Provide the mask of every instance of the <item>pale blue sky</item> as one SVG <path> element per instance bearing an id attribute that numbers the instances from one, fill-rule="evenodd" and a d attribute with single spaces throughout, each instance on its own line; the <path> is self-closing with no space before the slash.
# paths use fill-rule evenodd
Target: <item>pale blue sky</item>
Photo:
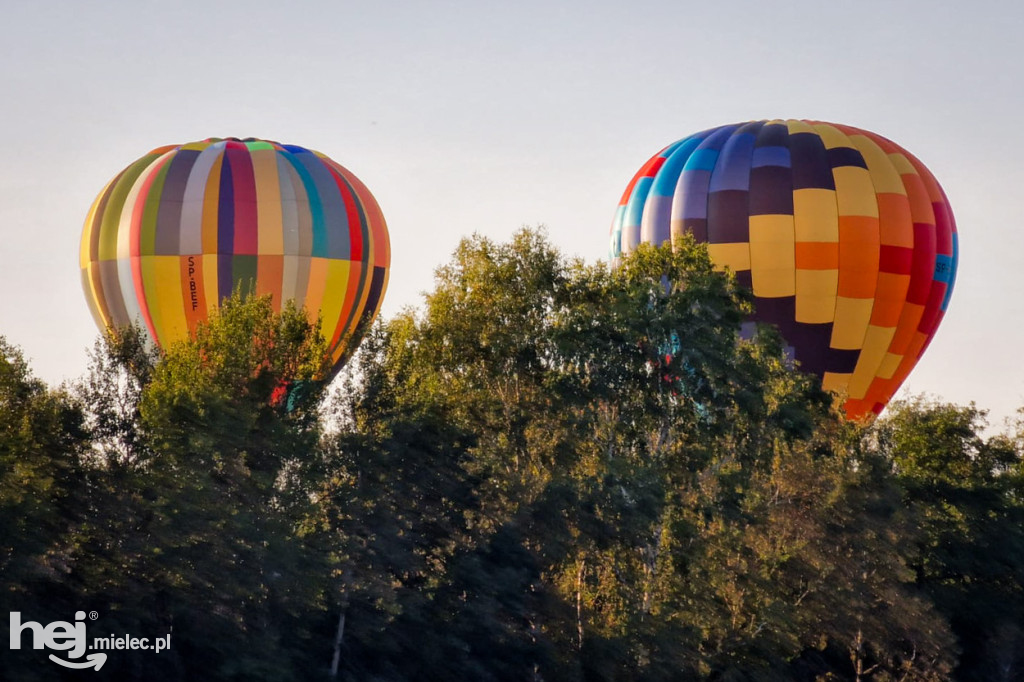
<path id="1" fill-rule="evenodd" d="M 3 0 L 0 11 L 0 123 L 7 136 L 0 157 L 0 333 L 24 349 L 38 375 L 52 383 L 81 375 L 96 331 L 81 294 L 77 262 L 80 228 L 92 199 L 115 173 L 153 147 L 216 136 L 256 136 L 319 149 L 356 173 L 375 194 L 389 223 L 394 257 L 385 315 L 416 302 L 460 238 L 475 231 L 503 240 L 521 225 L 545 223 L 555 244 L 590 261 L 605 257 L 608 228 L 623 187 L 647 158 L 673 140 L 714 125 L 759 118 L 810 118 L 846 123 L 888 136 L 921 158 L 941 181 L 953 205 L 961 237 L 961 267 L 949 314 L 906 388 L 990 408 L 997 421 L 1024 404 L 1024 303 L 1022 84 L 1024 80 L 1024 9 L 1015 1 L 792 3 L 570 0 L 369 2 L 67 1 Z"/>

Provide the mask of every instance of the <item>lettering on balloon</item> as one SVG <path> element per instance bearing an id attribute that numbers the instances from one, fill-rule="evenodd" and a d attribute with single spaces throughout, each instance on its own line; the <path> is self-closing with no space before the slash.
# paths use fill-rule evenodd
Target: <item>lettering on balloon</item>
<path id="1" fill-rule="evenodd" d="M 195 256 L 189 256 L 187 260 L 187 269 L 189 292 L 192 312 L 198 310 L 198 299 L 197 284 L 195 278 L 196 267 L 195 266 Z"/>

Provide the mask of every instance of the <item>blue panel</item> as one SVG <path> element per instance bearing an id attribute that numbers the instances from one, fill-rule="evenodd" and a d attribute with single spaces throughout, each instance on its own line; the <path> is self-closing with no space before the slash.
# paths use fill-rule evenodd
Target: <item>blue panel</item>
<path id="1" fill-rule="evenodd" d="M 351 259 L 350 228 L 346 208 L 340 191 L 334 177 L 324 163 L 315 154 L 303 154 L 295 157 L 306 169 L 316 185 L 323 213 L 323 225 L 322 236 L 326 240 L 325 255 L 330 258 L 347 260 Z M 314 255 L 318 255 L 316 241 L 319 233 L 314 226 Z"/>
<path id="2" fill-rule="evenodd" d="M 712 130 L 707 136 L 702 139 L 698 148 L 687 161 L 684 167 L 685 171 L 696 170 L 712 171 L 717 161 L 719 152 L 730 136 L 737 127 L 736 125 L 729 125 Z M 702 135 L 692 136 L 699 139 Z"/>
<path id="3" fill-rule="evenodd" d="M 328 257 L 328 245 L 324 217 L 324 211 L 315 181 L 303 164 L 292 154 L 281 154 L 294 169 L 300 178 L 309 203 L 312 227 L 312 257 Z"/>
<path id="4" fill-rule="evenodd" d="M 952 235 L 953 252 L 951 258 L 947 256 L 940 256 L 937 258 L 945 258 L 950 260 L 948 276 L 946 280 L 947 284 L 947 289 L 940 308 L 944 311 L 947 309 L 953 290 L 955 282 L 959 258 L 958 235 L 955 231 Z M 938 270 L 938 261 L 935 268 Z"/>
<path id="5" fill-rule="evenodd" d="M 712 174 L 709 190 L 713 192 L 728 190 L 738 190 L 745 191 L 749 189 L 749 183 L 751 163 L 756 135 L 745 133 L 732 135 L 723 147 L 719 161 L 716 165 Z"/>
<path id="6" fill-rule="evenodd" d="M 937 254 L 936 256 L 933 281 L 943 282 L 949 284 L 953 278 L 953 259 L 950 255 Z"/>
<path id="7" fill-rule="evenodd" d="M 690 156 L 685 164 L 684 169 L 688 171 L 693 170 L 700 170 L 711 171 L 714 167 L 719 155 L 719 151 L 714 149 L 698 149 Z"/>
<path id="8" fill-rule="evenodd" d="M 701 142 L 699 138 L 690 137 L 679 142 L 666 158 L 666 160 L 655 176 L 651 192 L 653 196 L 673 197 L 681 173 L 691 155 Z"/>
<path id="9" fill-rule="evenodd" d="M 640 227 L 644 206 L 654 178 L 644 177 L 639 179 L 635 185 L 626 207 L 624 219 L 622 222 L 621 247 L 623 251 L 628 253 L 635 249 L 639 242 L 640 236 Z"/>
<path id="10" fill-rule="evenodd" d="M 675 203 L 679 208 L 674 207 L 672 218 L 693 219 L 703 219 L 707 217 L 707 205 L 708 189 L 710 182 L 711 172 L 706 170 L 688 171 L 684 172 L 681 185 L 682 197 L 677 199 Z"/>
<path id="11" fill-rule="evenodd" d="M 752 160 L 752 167 L 776 166 L 789 168 L 791 164 L 790 150 L 786 147 L 774 146 L 763 147 L 755 148 Z"/>
<path id="12" fill-rule="evenodd" d="M 615 217 L 613 221 L 610 235 L 609 252 L 609 258 L 614 259 L 618 258 L 622 255 L 621 246 L 622 222 L 625 212 L 625 206 L 620 206 L 616 208 Z"/>

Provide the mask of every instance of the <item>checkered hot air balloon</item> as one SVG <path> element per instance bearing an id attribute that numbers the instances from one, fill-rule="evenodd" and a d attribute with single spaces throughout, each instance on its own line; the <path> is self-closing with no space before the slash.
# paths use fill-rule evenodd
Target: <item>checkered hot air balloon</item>
<path id="1" fill-rule="evenodd" d="M 929 170 L 906 150 L 876 134 L 845 125 L 799 120 L 769 120 L 721 126 L 676 141 L 651 158 L 632 179 L 622 197 L 611 228 L 610 256 L 616 260 L 642 242 L 660 244 L 687 230 L 707 245 L 714 264 L 733 271 L 739 281 L 753 291 L 755 321 L 776 324 L 803 370 L 820 376 L 824 387 L 842 397 L 848 418 L 858 420 L 880 413 L 908 375 L 931 340 L 948 305 L 955 278 L 958 248 L 955 222 L 946 196 Z"/>
<path id="2" fill-rule="evenodd" d="M 87 217 L 82 236 L 80 261 L 83 286 L 93 315 L 100 329 L 140 321 L 160 347 L 187 337 L 218 303 L 239 287 L 243 293 L 270 294 L 276 311 L 288 299 L 306 308 L 311 317 L 322 316 L 322 332 L 330 342 L 335 372 L 357 340 L 353 336 L 375 317 L 387 286 L 390 257 L 388 230 L 376 200 L 356 176 L 321 153 L 304 148 L 256 139 L 213 139 L 155 149 L 125 168 L 100 192 Z"/>

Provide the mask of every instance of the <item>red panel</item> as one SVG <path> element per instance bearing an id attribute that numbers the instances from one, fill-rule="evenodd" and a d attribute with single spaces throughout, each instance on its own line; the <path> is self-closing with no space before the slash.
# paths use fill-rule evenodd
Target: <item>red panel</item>
<path id="1" fill-rule="evenodd" d="M 660 155 L 665 151 L 664 149 L 657 155 L 648 160 L 645 164 L 630 181 L 619 202 L 619 206 L 626 206 L 633 192 L 634 187 L 639 180 L 646 177 L 654 177 L 666 161 L 666 158 Z"/>
<path id="2" fill-rule="evenodd" d="M 233 247 L 235 255 L 258 255 L 258 217 L 256 184 L 252 160 L 248 149 L 242 142 L 228 142 L 225 156 L 231 170 L 234 205 L 234 238 Z"/>
<path id="3" fill-rule="evenodd" d="M 882 245 L 880 249 L 880 260 L 879 267 L 880 271 L 885 272 L 899 274 L 910 274 L 912 270 L 913 258 L 914 249 L 887 245 Z"/>
<path id="4" fill-rule="evenodd" d="M 936 243 L 935 226 L 931 224 L 914 223 L 915 244 L 911 272 L 911 281 L 907 296 L 908 302 L 923 305 L 927 302 L 930 293 L 934 272 L 936 252 Z"/>

